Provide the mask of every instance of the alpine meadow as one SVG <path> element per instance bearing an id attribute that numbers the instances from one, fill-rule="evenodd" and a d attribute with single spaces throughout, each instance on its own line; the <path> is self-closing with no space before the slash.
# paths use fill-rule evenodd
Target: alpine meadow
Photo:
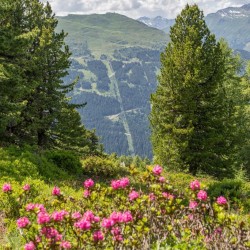
<path id="1" fill-rule="evenodd" d="M 0 0 L 0 223 L 0 249 L 49 250 L 71 249 L 75 250 L 110 249 L 119 250 L 184 249 L 250 249 L 250 243 L 250 75 L 250 64 L 248 58 L 250 40 L 246 23 L 250 23 L 250 5 L 231 7 L 205 17 L 198 4 L 191 5 L 187 4 L 174 20 L 144 17 L 137 20 L 115 13 L 82 15 L 78 14 L 57 17 L 49 2 L 45 3 L 39 0 Z M 217 32 L 209 30 L 217 26 Z"/>

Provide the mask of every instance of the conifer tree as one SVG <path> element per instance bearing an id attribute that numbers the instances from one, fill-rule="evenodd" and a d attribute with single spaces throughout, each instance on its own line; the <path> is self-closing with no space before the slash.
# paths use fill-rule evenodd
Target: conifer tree
<path id="1" fill-rule="evenodd" d="M 32 38 L 27 47 L 22 59 L 24 62 L 20 78 L 26 83 L 28 90 L 19 98 L 23 105 L 19 112 L 19 118 L 12 127 L 12 133 L 17 138 L 16 144 L 21 145 L 25 144 L 36 145 L 43 149 L 54 148 L 73 149 L 83 151 L 97 150 L 97 138 L 93 132 L 87 131 L 81 123 L 80 115 L 75 109 L 85 106 L 85 104 L 74 105 L 70 103 L 70 99 L 66 95 L 73 89 L 75 82 L 66 86 L 63 82 L 63 78 L 68 74 L 67 70 L 70 65 L 70 52 L 64 41 L 66 35 L 63 31 L 58 34 L 55 30 L 58 22 L 55 17 L 48 3 L 44 5 L 38 0 L 14 0 L 12 8 L 9 12 L 14 16 L 18 2 L 23 7 L 20 13 L 21 22 L 14 25 L 15 30 L 20 30 L 20 36 L 25 36 L 27 31 L 32 33 Z M 14 54 L 15 59 L 17 54 Z"/>
<path id="2" fill-rule="evenodd" d="M 238 135 L 239 135 L 238 139 L 241 143 L 237 151 L 236 157 L 238 165 L 238 170 L 240 166 L 248 175 L 249 178 L 250 176 L 250 122 L 250 61 L 248 61 L 245 74 L 242 78 L 241 85 L 241 99 L 240 97 L 241 102 L 237 109 L 236 117 L 239 119 L 238 128 Z"/>
<path id="3" fill-rule="evenodd" d="M 205 22 L 203 12 L 199 10 L 197 5 L 190 6 L 188 4 L 176 19 L 176 22 L 170 32 L 170 42 L 161 56 L 161 70 L 158 80 L 159 84 L 156 91 L 151 98 L 152 110 L 150 115 L 150 119 L 152 131 L 152 143 L 155 162 L 162 164 L 171 169 L 188 170 L 190 173 L 195 174 L 200 171 L 215 175 L 221 175 L 232 174 L 232 166 L 229 162 L 230 147 L 232 142 L 231 116 L 225 89 L 224 82 L 226 75 L 226 71 L 225 58 L 219 43 L 216 41 L 215 36 L 211 34 Z"/>
<path id="4" fill-rule="evenodd" d="M 24 15 L 25 11 L 25 6 L 23 1 L 9 0 L 2 0 L 0 3 L 0 143 L 5 146 L 9 143 L 16 143 L 18 139 L 14 134 L 14 128 L 20 120 L 20 112 L 25 104 L 23 97 L 30 92 L 33 86 L 29 83 L 25 77 L 25 68 L 27 68 L 27 61 L 25 60 L 27 52 L 32 43 L 33 37 L 37 34 L 35 29 L 26 30 L 26 20 Z"/>

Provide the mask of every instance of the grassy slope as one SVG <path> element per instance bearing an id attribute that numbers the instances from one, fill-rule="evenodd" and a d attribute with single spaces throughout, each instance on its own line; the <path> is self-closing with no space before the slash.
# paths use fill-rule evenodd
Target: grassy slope
<path id="1" fill-rule="evenodd" d="M 57 29 L 60 30 L 64 30 L 69 33 L 67 40 L 70 43 L 74 41 L 75 43 L 87 41 L 89 48 L 98 59 L 101 54 L 112 55 L 114 50 L 126 47 L 132 47 L 137 46 L 149 48 L 158 48 L 165 44 L 166 44 L 166 34 L 162 31 L 160 31 L 154 28 L 150 28 L 144 24 L 122 15 L 111 13 L 100 15 L 96 14 L 88 15 L 69 15 L 65 17 L 58 17 L 59 23 Z"/>

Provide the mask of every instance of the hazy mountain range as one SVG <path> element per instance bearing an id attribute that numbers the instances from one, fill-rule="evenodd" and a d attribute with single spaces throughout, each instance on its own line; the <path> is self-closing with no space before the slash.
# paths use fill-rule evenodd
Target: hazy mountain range
<path id="1" fill-rule="evenodd" d="M 216 13 L 208 14 L 205 18 L 207 24 L 212 33 L 214 33 L 218 39 L 224 37 L 232 48 L 240 50 L 245 50 L 250 52 L 250 4 L 246 4 L 241 7 L 231 7 L 217 11 Z M 170 27 L 174 24 L 174 19 L 168 19 L 160 16 L 154 17 L 156 18 L 142 17 L 137 20 L 151 27 L 153 27 L 162 30 L 167 33 L 170 31 Z"/>
<path id="2" fill-rule="evenodd" d="M 65 82 L 73 81 L 78 76 L 79 80 L 73 93 L 73 102 L 87 102 L 86 108 L 79 110 L 84 124 L 88 129 L 96 129 L 96 133 L 100 136 L 106 151 L 110 153 L 115 152 L 119 154 L 137 154 L 141 156 L 151 157 L 150 132 L 148 118 L 150 111 L 150 94 L 155 91 L 157 84 L 156 74 L 160 67 L 160 54 L 168 43 L 169 39 L 167 33 L 174 20 L 169 20 L 159 17 L 152 19 L 144 17 L 136 20 L 114 13 L 108 13 L 101 15 L 96 14 L 90 15 L 69 15 L 65 17 L 59 17 L 58 31 L 64 29 L 68 34 L 66 41 L 72 52 L 72 64 L 69 70 L 69 76 L 65 78 Z M 250 4 L 237 8 L 228 8 L 207 16 L 206 20 L 211 30 L 218 37 L 224 37 L 234 49 L 239 51 L 244 58 L 250 58 Z"/>

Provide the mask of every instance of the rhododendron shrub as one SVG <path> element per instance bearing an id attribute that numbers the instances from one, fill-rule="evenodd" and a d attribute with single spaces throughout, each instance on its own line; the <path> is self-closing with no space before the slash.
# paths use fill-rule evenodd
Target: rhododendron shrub
<path id="1" fill-rule="evenodd" d="M 27 190 L 23 189 L 22 196 L 27 195 L 26 199 L 19 199 L 19 210 L 18 217 L 13 216 L 20 235 L 23 239 L 23 249 L 133 249 L 154 249 L 158 246 L 172 248 L 180 246 L 184 249 L 245 249 L 249 248 L 250 232 L 247 223 L 242 221 L 229 210 L 228 200 L 224 197 L 209 197 L 205 188 L 201 189 L 201 184 L 197 179 L 190 183 L 187 194 L 175 189 L 163 174 L 162 166 L 149 167 L 141 176 L 141 182 L 145 183 L 145 191 L 132 186 L 131 181 L 128 177 L 112 180 L 108 186 L 97 184 L 91 179 L 83 180 L 83 188 L 80 192 L 82 198 L 67 196 L 57 187 L 51 188 L 49 197 L 44 198 L 44 203 L 36 203 L 28 193 L 33 191 L 31 185 Z M 11 198 L 16 192 L 9 188 L 10 183 L 2 188 L 2 193 L 7 200 Z"/>

